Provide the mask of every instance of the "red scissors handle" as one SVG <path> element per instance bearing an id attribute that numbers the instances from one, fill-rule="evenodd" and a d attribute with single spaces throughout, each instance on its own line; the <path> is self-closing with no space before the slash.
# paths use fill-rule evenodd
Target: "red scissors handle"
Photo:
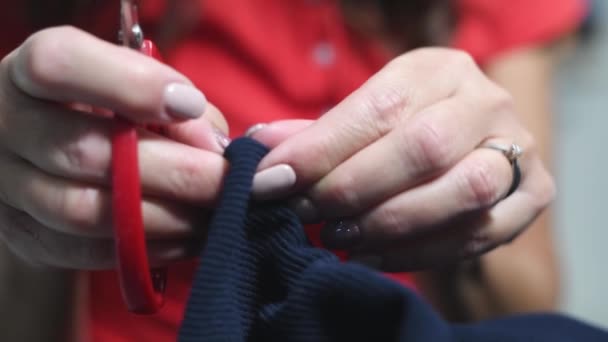
<path id="1" fill-rule="evenodd" d="M 141 204 L 141 189 L 138 160 L 138 141 L 136 125 L 117 115 L 112 136 L 112 184 L 113 188 L 112 209 L 116 253 L 119 279 L 123 296 L 129 310 L 138 313 L 148 314 L 157 312 L 163 304 L 163 296 L 166 280 L 166 269 L 150 269 L 147 252 Z M 151 41 L 145 40 L 141 48 L 142 53 L 160 60 L 160 54 Z"/>

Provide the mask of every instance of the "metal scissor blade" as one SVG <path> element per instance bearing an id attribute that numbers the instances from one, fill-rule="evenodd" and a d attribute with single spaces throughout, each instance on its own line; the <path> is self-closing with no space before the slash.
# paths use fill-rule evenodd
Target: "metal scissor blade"
<path id="1" fill-rule="evenodd" d="M 138 8 L 139 0 L 121 0 L 121 24 L 120 39 L 122 44 L 131 48 L 139 50 L 141 48 L 144 39 L 142 30 L 139 24 L 138 13 Z"/>

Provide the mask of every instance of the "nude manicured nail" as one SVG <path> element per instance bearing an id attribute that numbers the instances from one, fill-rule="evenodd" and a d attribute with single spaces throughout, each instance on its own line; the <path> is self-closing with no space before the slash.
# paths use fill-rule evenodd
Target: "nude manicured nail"
<path id="1" fill-rule="evenodd" d="M 285 192 L 291 188 L 296 183 L 296 174 L 292 167 L 286 164 L 280 164 L 259 172 L 254 176 L 252 192 L 259 199 L 267 199 Z"/>
<path id="2" fill-rule="evenodd" d="M 187 119 L 198 118 L 204 113 L 207 102 L 205 97 L 202 92 L 190 85 L 178 83 L 172 83 L 167 85 L 164 91 L 163 97 L 165 109 L 171 116 Z"/>
<path id="3" fill-rule="evenodd" d="M 221 148 L 224 151 L 231 142 L 231 139 L 222 131 L 218 128 L 216 127 L 215 126 L 213 130 L 218 144 Z"/>
<path id="4" fill-rule="evenodd" d="M 247 129 L 246 133 L 245 131 L 245 136 L 248 137 L 252 137 L 254 134 L 267 126 L 267 124 L 263 123 L 260 123 L 256 124 Z"/>

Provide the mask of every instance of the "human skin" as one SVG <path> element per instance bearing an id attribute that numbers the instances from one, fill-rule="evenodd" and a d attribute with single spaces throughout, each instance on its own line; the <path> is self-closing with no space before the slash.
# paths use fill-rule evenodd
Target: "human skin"
<path id="1" fill-rule="evenodd" d="M 465 53 L 449 49 L 418 49 L 396 58 L 358 90 L 317 121 L 273 122 L 253 135 L 274 148 L 260 166 L 260 172 L 277 165 L 287 165 L 295 174 L 294 183 L 273 188 L 274 196 L 298 194 L 316 207 L 315 220 L 337 221 L 345 218 L 359 229 L 359 237 L 339 241 L 358 256 L 377 258 L 379 268 L 397 270 L 421 269 L 475 256 L 508 242 L 524 230 L 553 198 L 554 188 L 532 135 L 520 119 L 512 96 L 485 75 Z M 1 61 L 0 68 L 0 205 L 0 235 L 13 252 L 31 263 L 74 269 L 102 269 L 114 266 L 108 204 L 110 151 L 108 109 L 115 110 L 138 122 L 168 124 L 167 137 L 143 131 L 139 145 L 144 217 L 153 264 L 167 264 L 190 256 L 191 245 L 196 242 L 194 227 L 204 221 L 201 208 L 212 208 L 227 166 L 222 157 L 222 133 L 227 134 L 227 124 L 217 109 L 210 104 L 188 113 L 168 110 L 167 86 L 176 83 L 189 86 L 187 78 L 172 69 L 136 53 L 102 41 L 68 26 L 40 31 Z M 518 144 L 525 150 L 520 160 L 523 177 L 517 192 L 504 199 L 512 180 L 512 169 L 505 157 L 497 151 L 478 147 L 489 141 Z M 393 165 L 385 175 L 377 177 L 377 165 Z M 264 192 L 264 184 L 257 184 L 257 193 Z"/>

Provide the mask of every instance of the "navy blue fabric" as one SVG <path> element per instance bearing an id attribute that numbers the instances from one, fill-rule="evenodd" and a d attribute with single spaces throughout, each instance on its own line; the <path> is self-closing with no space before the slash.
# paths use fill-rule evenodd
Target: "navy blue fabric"
<path id="1" fill-rule="evenodd" d="M 181 342 L 218 341 L 362 341 L 442 342 L 473 341 L 511 342 L 516 341 L 608 341 L 608 335 L 604 332 L 570 319 L 555 315 L 529 315 L 490 321 L 469 325 L 452 325 L 443 320 L 413 292 L 373 271 L 355 263 L 342 263 L 331 253 L 311 246 L 298 219 L 282 202 L 270 203 L 254 203 L 249 197 L 253 175 L 260 160 L 268 152 L 265 147 L 251 139 L 241 138 L 233 142 L 227 149 L 225 155 L 231 165 L 217 209 L 209 229 L 207 243 L 203 251 L 179 336 Z"/>

